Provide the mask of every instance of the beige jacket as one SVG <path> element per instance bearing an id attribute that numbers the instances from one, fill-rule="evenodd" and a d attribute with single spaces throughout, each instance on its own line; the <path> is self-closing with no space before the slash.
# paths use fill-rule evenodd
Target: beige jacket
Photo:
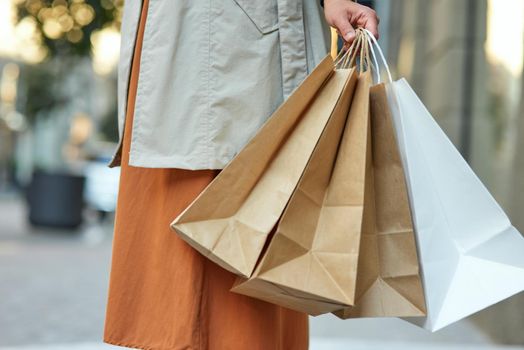
<path id="1" fill-rule="evenodd" d="M 222 169 L 256 132 L 261 125 L 329 51 L 330 32 L 318 0 L 150 0 L 144 36 L 132 132 L 129 163 L 133 166 L 161 168 Z M 126 107 L 126 100 L 131 62 L 141 5 L 139 0 L 127 0 L 124 6 L 120 60 L 118 74 L 118 123 L 120 142 L 108 167 L 120 166 L 121 147 Z"/>

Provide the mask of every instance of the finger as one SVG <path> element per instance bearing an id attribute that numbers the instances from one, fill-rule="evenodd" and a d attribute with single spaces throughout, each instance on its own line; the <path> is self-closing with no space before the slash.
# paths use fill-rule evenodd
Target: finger
<path id="1" fill-rule="evenodd" d="M 353 27 L 350 23 L 348 18 L 343 17 L 339 17 L 339 18 L 335 24 L 337 28 L 342 35 L 341 35 L 345 42 L 352 43 L 356 36 L 355 31 Z"/>
<path id="2" fill-rule="evenodd" d="M 369 30 L 376 39 L 379 39 L 379 35 L 378 26 L 379 21 L 378 17 L 374 11 L 370 11 L 366 16 L 366 18 L 365 29 Z"/>
<path id="3" fill-rule="evenodd" d="M 347 21 L 343 22 L 343 26 L 341 30 L 342 32 L 342 36 L 346 42 L 348 42 L 350 45 L 355 39 L 355 35 L 356 37 L 355 30 L 349 21 L 350 20 L 345 20 Z"/>

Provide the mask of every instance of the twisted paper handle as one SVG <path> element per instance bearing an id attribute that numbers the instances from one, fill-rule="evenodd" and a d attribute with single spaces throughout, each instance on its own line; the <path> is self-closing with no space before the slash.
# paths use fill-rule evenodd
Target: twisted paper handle
<path id="1" fill-rule="evenodd" d="M 387 74 L 387 81 L 392 83 L 393 79 L 390 70 L 384 55 L 376 39 L 369 30 L 362 28 L 357 28 L 356 33 L 356 37 L 351 46 L 340 51 L 334 58 L 334 64 L 336 69 L 346 69 L 356 66 L 357 58 L 359 59 L 359 63 L 358 68 L 360 72 L 371 70 L 376 74 L 376 83 L 380 83 L 381 81 L 380 65 L 377 58 L 379 58 Z"/>
<path id="2" fill-rule="evenodd" d="M 366 31 L 362 28 L 356 28 L 356 37 L 352 44 L 345 51 L 344 49 L 335 57 L 334 62 L 336 69 L 347 69 L 356 66 L 358 60 L 359 65 L 358 66 L 360 72 L 366 71 L 374 67 L 371 61 L 370 48 L 371 42 Z"/>

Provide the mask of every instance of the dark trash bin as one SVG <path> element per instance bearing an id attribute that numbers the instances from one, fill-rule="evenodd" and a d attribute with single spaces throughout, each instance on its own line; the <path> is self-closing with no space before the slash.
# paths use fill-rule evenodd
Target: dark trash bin
<path id="1" fill-rule="evenodd" d="M 30 184 L 27 189 L 27 199 L 29 207 L 29 221 L 32 225 L 41 226 L 63 228 L 76 228 L 82 223 L 83 197 L 85 177 L 81 175 L 62 173 L 55 173 L 40 171 L 35 171 Z"/>

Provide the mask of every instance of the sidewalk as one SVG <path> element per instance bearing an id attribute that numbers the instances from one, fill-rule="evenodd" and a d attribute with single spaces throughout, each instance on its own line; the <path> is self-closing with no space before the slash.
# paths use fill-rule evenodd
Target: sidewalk
<path id="1" fill-rule="evenodd" d="M 103 225 L 98 225 L 93 219 L 76 232 L 34 229 L 26 224 L 24 205 L 20 198 L 0 198 L 0 350 L 97 350 L 122 348 L 101 344 L 111 250 L 112 217 Z M 518 349 L 518 347 L 505 347 L 497 346 L 469 320 L 465 320 L 432 335 L 399 319 L 366 319 L 342 321 L 330 314 L 311 318 L 311 350 L 360 349 L 364 350 L 387 349 L 395 350 L 436 349 Z"/>

